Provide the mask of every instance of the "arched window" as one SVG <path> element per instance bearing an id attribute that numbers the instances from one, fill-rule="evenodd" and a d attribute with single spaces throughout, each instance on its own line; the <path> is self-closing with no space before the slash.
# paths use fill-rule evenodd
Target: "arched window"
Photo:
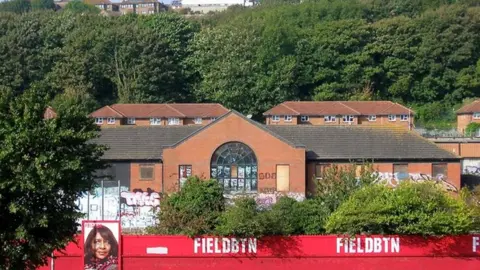
<path id="1" fill-rule="evenodd" d="M 211 178 L 216 179 L 222 184 L 226 193 L 233 192 L 257 192 L 257 160 L 255 155 L 251 148 L 244 144 L 239 142 L 229 142 L 219 147 L 212 156 L 211 161 Z"/>

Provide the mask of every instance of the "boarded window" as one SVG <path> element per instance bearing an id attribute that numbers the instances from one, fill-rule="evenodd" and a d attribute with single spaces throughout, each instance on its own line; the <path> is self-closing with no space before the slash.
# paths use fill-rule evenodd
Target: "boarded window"
<path id="1" fill-rule="evenodd" d="M 190 165 L 180 165 L 179 168 L 179 176 L 180 186 L 183 186 L 184 184 L 188 178 L 188 177 L 192 176 L 192 166 Z"/>
<path id="2" fill-rule="evenodd" d="M 447 164 L 443 163 L 439 164 L 432 164 L 432 177 L 439 180 L 444 179 L 447 177 Z"/>
<path id="3" fill-rule="evenodd" d="M 393 166 L 395 178 L 398 180 L 405 180 L 409 178 L 408 165 L 409 164 L 394 164 Z"/>
<path id="4" fill-rule="evenodd" d="M 153 180 L 154 176 L 154 164 L 143 164 L 141 165 L 140 166 L 140 179 L 143 180 Z"/>
<path id="5" fill-rule="evenodd" d="M 277 185 L 277 191 L 289 191 L 289 165 L 277 165 L 276 171 Z"/>

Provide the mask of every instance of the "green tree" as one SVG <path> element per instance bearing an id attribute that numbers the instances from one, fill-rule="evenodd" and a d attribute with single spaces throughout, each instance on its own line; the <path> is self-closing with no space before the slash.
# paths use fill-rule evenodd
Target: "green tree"
<path id="1" fill-rule="evenodd" d="M 36 10 L 40 10 L 51 9 L 51 10 L 55 9 L 55 4 L 53 0 L 31 0 L 30 2 L 32 11 Z"/>
<path id="2" fill-rule="evenodd" d="M 30 9 L 30 2 L 27 0 L 8 0 L 6 1 L 0 2 L 0 13 L 2 12 L 6 12 L 19 13 L 19 14 L 28 12 Z"/>
<path id="3" fill-rule="evenodd" d="M 216 228 L 215 233 L 222 236 L 251 237 L 260 237 L 264 235 L 268 222 L 263 218 L 262 213 L 257 207 L 255 199 L 248 197 L 241 197 L 234 200 L 234 205 L 227 208 L 225 212 L 223 212 L 219 219 L 219 223 Z"/>
<path id="4" fill-rule="evenodd" d="M 74 240 L 79 227 L 78 220 L 83 216 L 75 202 L 95 185 L 94 174 L 96 170 L 104 168 L 105 164 L 100 159 L 105 148 L 92 142 L 98 135 L 99 128 L 84 114 L 78 111 L 75 106 L 58 110 L 58 118 L 47 120 L 42 119 L 46 106 L 46 94 L 36 88 L 31 88 L 21 95 L 15 97 L 11 91 L 0 92 L 0 137 L 2 144 L 0 151 L 0 219 L 4 222 L 0 222 L 0 264 L 3 269 L 33 269 L 46 263 L 47 257 L 55 250 L 63 249 L 69 242 Z"/>
<path id="5" fill-rule="evenodd" d="M 190 177 L 181 188 L 178 192 L 166 195 L 162 202 L 158 216 L 159 221 L 157 226 L 148 227 L 147 231 L 151 233 L 160 234 L 186 235 L 191 236 L 202 235 L 212 233 L 219 221 L 219 217 L 225 206 L 222 188 L 216 180 L 203 180 L 197 177 Z"/>
<path id="6" fill-rule="evenodd" d="M 68 2 L 66 6 L 65 4 L 64 10 L 67 11 L 75 13 L 92 13 L 96 14 L 100 13 L 100 9 L 97 7 L 93 5 L 84 2 L 80 0 L 74 0 Z"/>
<path id="7" fill-rule="evenodd" d="M 364 187 L 353 194 L 330 216 L 326 224 L 327 233 L 356 235 L 357 234 L 382 234 L 437 235 L 453 235 L 470 233 L 473 228 L 473 212 L 463 200 L 454 197 L 430 182 L 418 183 L 403 182 L 395 189 L 381 185 L 372 185 Z"/>

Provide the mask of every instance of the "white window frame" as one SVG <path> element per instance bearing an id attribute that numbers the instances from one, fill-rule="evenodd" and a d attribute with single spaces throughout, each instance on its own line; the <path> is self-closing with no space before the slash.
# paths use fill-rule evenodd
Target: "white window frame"
<path id="1" fill-rule="evenodd" d="M 376 115 L 368 115 L 368 121 L 373 122 L 377 121 L 376 120 Z"/>
<path id="2" fill-rule="evenodd" d="M 292 122 L 293 117 L 291 116 L 293 115 L 285 115 L 284 117 L 284 121 L 287 122 Z"/>
<path id="3" fill-rule="evenodd" d="M 279 122 L 280 120 L 280 116 L 276 115 L 274 115 L 270 118 L 272 118 L 272 122 Z"/>
<path id="4" fill-rule="evenodd" d="M 388 114 L 388 121 L 393 121 L 391 122 L 396 121 L 396 115 L 394 115 L 390 114 L 389 116 Z"/>
<path id="5" fill-rule="evenodd" d="M 134 118 L 127 118 L 127 124 L 132 125 L 134 125 L 136 123 L 136 119 Z"/>
<path id="6" fill-rule="evenodd" d="M 353 123 L 354 121 L 354 116 L 352 115 L 344 115 L 342 118 L 342 122 L 349 123 Z"/>
<path id="7" fill-rule="evenodd" d="M 215 121 L 217 118 L 216 117 L 212 117 L 210 118 L 211 122 Z"/>
<path id="8" fill-rule="evenodd" d="M 400 121 L 408 121 L 409 120 L 409 116 L 404 114 L 402 115 L 400 115 Z"/>
<path id="9" fill-rule="evenodd" d="M 104 118 L 98 117 L 99 118 L 95 118 L 95 123 L 98 124 L 103 124 L 104 120 Z"/>
<path id="10" fill-rule="evenodd" d="M 480 112 L 474 112 L 472 117 L 474 118 L 472 119 L 480 119 Z"/>
<path id="11" fill-rule="evenodd" d="M 299 118 L 301 118 L 301 122 L 308 122 L 309 120 L 309 116 L 304 115 Z"/>
<path id="12" fill-rule="evenodd" d="M 161 125 L 161 118 L 150 118 L 150 125 Z"/>
<path id="13" fill-rule="evenodd" d="M 180 125 L 180 118 L 172 117 L 174 118 L 168 118 L 168 125 Z"/>
<path id="14" fill-rule="evenodd" d="M 109 125 L 114 124 L 116 123 L 116 118 L 114 117 L 108 117 L 107 120 L 107 124 L 111 124 Z"/>
<path id="15" fill-rule="evenodd" d="M 329 123 L 336 122 L 336 116 L 332 115 L 327 115 L 325 116 L 324 117 L 324 122 Z"/>
<path id="16" fill-rule="evenodd" d="M 194 118 L 194 124 L 202 124 L 202 118 L 201 117 L 198 117 Z"/>

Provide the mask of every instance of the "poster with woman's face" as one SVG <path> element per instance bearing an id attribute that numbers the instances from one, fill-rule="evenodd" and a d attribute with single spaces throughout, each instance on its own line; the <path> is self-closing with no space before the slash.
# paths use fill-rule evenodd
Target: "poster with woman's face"
<path id="1" fill-rule="evenodd" d="M 84 221 L 82 224 L 84 247 L 84 270 L 115 270 L 120 269 L 120 241 L 121 237 L 119 221 Z"/>

